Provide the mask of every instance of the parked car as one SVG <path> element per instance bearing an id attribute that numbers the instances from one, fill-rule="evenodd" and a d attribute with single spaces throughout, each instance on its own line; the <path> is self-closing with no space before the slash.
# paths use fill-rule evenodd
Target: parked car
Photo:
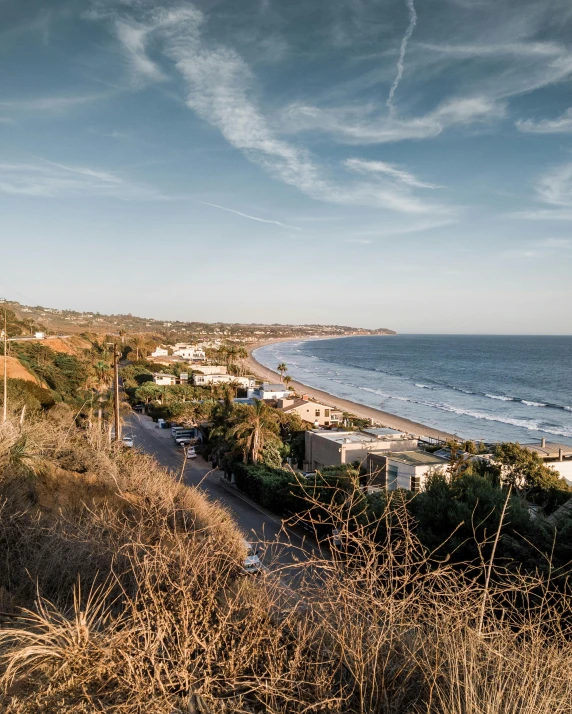
<path id="1" fill-rule="evenodd" d="M 182 436 L 184 437 L 179 437 L 175 439 L 175 443 L 182 446 L 186 446 L 186 445 L 190 444 L 193 439 L 189 436 Z"/>
<path id="2" fill-rule="evenodd" d="M 255 574 L 263 570 L 264 567 L 259 557 L 257 552 L 252 545 L 252 544 L 245 540 L 243 540 L 243 545 L 246 551 L 246 556 L 243 562 L 243 568 L 246 573 L 251 574 Z"/>
<path id="3" fill-rule="evenodd" d="M 134 444 L 134 442 L 133 437 L 129 436 L 123 436 L 122 439 L 123 446 L 127 447 L 128 448 L 133 448 Z"/>
<path id="4" fill-rule="evenodd" d="M 189 446 L 187 449 L 186 454 L 186 458 L 189 459 L 195 459 L 197 456 L 196 451 L 194 446 Z"/>

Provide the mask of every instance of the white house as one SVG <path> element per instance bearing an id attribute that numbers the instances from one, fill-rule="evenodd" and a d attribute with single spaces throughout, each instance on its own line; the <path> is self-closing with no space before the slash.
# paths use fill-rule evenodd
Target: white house
<path id="1" fill-rule="evenodd" d="M 205 355 L 204 351 L 200 349 L 193 346 L 187 345 L 176 345 L 173 351 L 173 355 L 181 358 L 187 360 L 197 361 L 205 359 Z"/>
<path id="2" fill-rule="evenodd" d="M 290 392 L 284 384 L 271 384 L 265 383 L 257 387 L 248 390 L 247 396 L 253 398 L 264 400 L 275 400 L 287 398 L 290 394 Z"/>
<path id="3" fill-rule="evenodd" d="M 305 461 L 307 469 L 311 471 L 325 467 L 351 463 L 355 461 L 363 463 L 371 452 L 375 454 L 411 450 L 417 447 L 418 441 L 413 435 L 387 428 L 368 428 L 360 431 L 310 430 L 305 432 Z"/>
<path id="4" fill-rule="evenodd" d="M 177 382 L 177 378 L 175 375 L 162 373 L 158 373 L 153 375 L 153 380 L 155 384 L 165 386 L 171 385 L 175 385 Z"/>
<path id="5" fill-rule="evenodd" d="M 421 450 L 413 450 L 409 451 L 393 452 L 385 454 L 379 454 L 369 453 L 367 457 L 368 485 L 391 490 L 403 489 L 416 492 L 424 489 L 428 477 L 432 474 L 445 473 L 450 460 Z"/>
<path id="6" fill-rule="evenodd" d="M 338 426 L 342 421 L 344 413 L 340 410 L 318 402 L 310 400 L 306 395 L 299 399 L 279 399 L 277 405 L 283 412 L 288 413 L 296 414 L 304 421 L 319 426 Z"/>
<path id="7" fill-rule="evenodd" d="M 207 374 L 195 373 L 193 376 L 193 382 L 195 386 L 202 386 L 222 384 L 236 384 L 243 388 L 248 389 L 254 385 L 255 381 L 254 377 L 248 376 L 238 376 L 226 374 Z"/>
<path id="8" fill-rule="evenodd" d="M 168 350 L 164 348 L 160 347 L 156 347 L 154 351 L 149 355 L 152 357 L 159 357 L 168 356 Z"/>
<path id="9" fill-rule="evenodd" d="M 198 372 L 205 375 L 212 374 L 227 374 L 227 367 L 220 365 L 202 365 L 193 368 L 195 372 Z"/>
<path id="10" fill-rule="evenodd" d="M 550 468 L 572 485 L 572 445 L 555 442 L 548 442 L 543 438 L 539 444 L 537 443 L 522 444 L 523 447 L 537 454 L 548 468 Z"/>

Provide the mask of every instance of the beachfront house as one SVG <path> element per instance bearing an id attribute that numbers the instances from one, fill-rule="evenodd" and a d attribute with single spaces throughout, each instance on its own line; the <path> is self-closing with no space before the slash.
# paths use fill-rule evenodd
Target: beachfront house
<path id="1" fill-rule="evenodd" d="M 343 414 L 341 410 L 332 407 L 309 399 L 307 395 L 303 395 L 302 398 L 293 398 L 279 399 L 276 406 L 285 413 L 296 414 L 304 421 L 313 424 L 317 427 L 330 426 L 337 426 L 343 421 Z"/>
<path id="2" fill-rule="evenodd" d="M 201 361 L 205 359 L 205 351 L 192 345 L 188 345 L 180 343 L 177 343 L 174 348 L 173 354 L 181 359 L 191 361 Z"/>
<path id="3" fill-rule="evenodd" d="M 168 353 L 168 349 L 161 347 L 156 347 L 154 351 L 150 354 L 150 357 L 161 357 L 168 356 L 169 352 Z"/>
<path id="4" fill-rule="evenodd" d="M 572 446 L 566 444 L 555 442 L 547 442 L 544 437 L 539 444 L 537 443 L 522 444 L 523 447 L 537 454 L 542 460 L 546 466 L 557 472 L 559 476 L 563 478 L 572 486 Z"/>
<path id="5" fill-rule="evenodd" d="M 163 373 L 158 373 L 153 375 L 153 379 L 154 383 L 158 385 L 165 386 L 175 385 L 177 382 L 177 378 L 175 375 Z"/>
<path id="6" fill-rule="evenodd" d="M 287 398 L 290 394 L 289 389 L 283 384 L 274 384 L 264 383 L 258 387 L 249 389 L 247 396 L 250 398 L 255 398 L 261 400 L 278 400 Z"/>
<path id="7" fill-rule="evenodd" d="M 312 430 L 305 432 L 305 470 L 312 471 L 325 467 L 351 463 L 355 461 L 363 464 L 370 453 L 384 453 L 412 450 L 418 446 L 418 439 L 410 434 L 387 428 L 368 428 L 358 431 L 348 431 Z"/>
<path id="8" fill-rule="evenodd" d="M 366 461 L 367 475 L 366 486 L 371 489 L 385 489 L 392 490 L 403 489 L 415 492 L 423 490 L 429 476 L 438 473 L 445 473 L 450 459 L 417 449 L 408 451 L 390 452 L 385 454 L 375 453 L 368 453 Z"/>
<path id="9" fill-rule="evenodd" d="M 203 386 L 225 384 L 234 384 L 250 391 L 250 388 L 254 386 L 255 382 L 255 378 L 251 376 L 238 376 L 221 373 L 208 374 L 194 373 L 193 376 L 193 382 L 195 386 Z"/>
<path id="10" fill-rule="evenodd" d="M 227 374 L 228 371 L 226 366 L 218 365 L 203 365 L 192 368 L 194 371 L 205 375 L 212 374 Z"/>

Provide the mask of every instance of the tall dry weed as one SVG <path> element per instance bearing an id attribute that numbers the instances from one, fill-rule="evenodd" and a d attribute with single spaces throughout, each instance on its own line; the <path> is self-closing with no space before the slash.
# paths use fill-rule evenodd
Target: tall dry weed
<path id="1" fill-rule="evenodd" d="M 415 539 L 405 509 L 394 508 L 380 516 L 379 531 L 387 534 L 381 547 L 370 535 L 376 524 L 365 523 L 363 512 L 340 500 L 327 516 L 339 527 L 344 548 L 331 551 L 311 548 L 286 565 L 278 553 L 267 574 L 254 578 L 241 576 L 240 535 L 226 511 L 178 483 L 145 455 L 103 448 L 92 435 L 72 432 L 66 437 L 52 424 L 36 442 L 45 464 L 20 487 L 23 471 L 5 461 L 0 539 L 6 565 L 1 584 L 24 607 L 3 615 L 0 632 L 2 704 L 7 714 L 108 712 L 172 714 L 176 712 L 304 714 L 310 712 L 411 714 L 547 714 L 572 712 L 572 653 L 569 624 L 570 597 L 565 588 L 556 593 L 548 581 L 492 567 L 488 590 L 475 570 L 463 573 L 446 563 L 435 563 Z"/>

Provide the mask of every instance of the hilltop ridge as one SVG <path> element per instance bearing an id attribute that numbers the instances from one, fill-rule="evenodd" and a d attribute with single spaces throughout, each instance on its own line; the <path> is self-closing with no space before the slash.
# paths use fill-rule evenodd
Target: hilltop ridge
<path id="1" fill-rule="evenodd" d="M 193 334 L 199 336 L 238 338 L 256 341 L 273 338 L 313 336 L 364 335 L 396 335 L 395 331 L 388 328 L 368 329 L 341 325 L 303 324 L 284 324 L 205 322 L 196 319 L 187 321 L 175 320 L 171 321 L 125 314 L 107 314 L 96 312 L 85 312 L 68 309 L 62 310 L 38 305 L 34 306 L 25 305 L 15 301 L 2 300 L 0 306 L 7 308 L 15 313 L 16 318 L 13 322 L 12 334 L 32 334 L 34 330 L 38 329 L 47 333 L 80 333 L 84 332 L 105 333 L 125 330 L 130 332 L 160 334 L 164 336 Z"/>

